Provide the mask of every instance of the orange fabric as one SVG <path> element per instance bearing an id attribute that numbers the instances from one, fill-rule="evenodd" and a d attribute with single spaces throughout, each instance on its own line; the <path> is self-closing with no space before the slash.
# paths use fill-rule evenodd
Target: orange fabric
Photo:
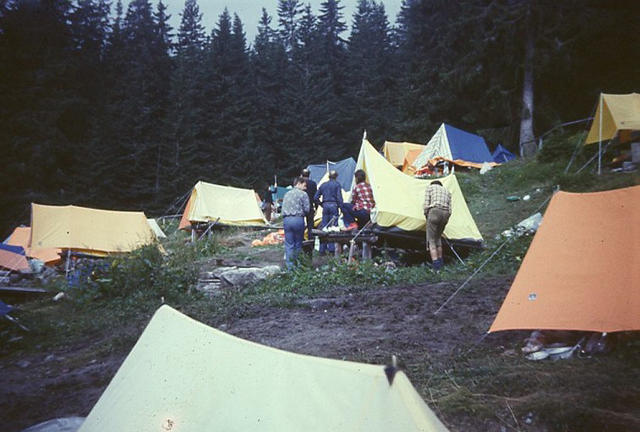
<path id="1" fill-rule="evenodd" d="M 15 246 L 22 246 L 27 256 L 33 258 L 41 260 L 46 264 L 51 265 L 58 263 L 61 259 L 60 255 L 61 249 L 51 248 L 32 249 L 30 246 L 29 248 L 31 235 L 31 228 L 22 226 L 15 229 L 7 241 L 7 244 Z"/>
<path id="2" fill-rule="evenodd" d="M 184 212 L 180 221 L 179 228 L 180 229 L 182 230 L 190 227 L 191 226 L 191 222 L 189 221 L 188 216 L 190 212 L 192 201 L 192 199 L 195 199 L 194 195 L 192 194 L 189 199 L 186 205 Z"/>
<path id="3" fill-rule="evenodd" d="M 449 159 L 439 156 L 428 161 L 434 166 L 440 161 L 446 161 L 453 164 L 464 167 L 469 167 L 474 168 L 481 169 L 484 163 L 479 163 L 471 162 L 459 159 L 455 160 Z M 416 175 L 428 173 L 426 166 L 416 171 Z M 493 162 L 484 162 L 493 167 L 501 165 L 499 163 Z"/>
<path id="4" fill-rule="evenodd" d="M 640 227 L 640 185 L 611 191 L 582 194 L 559 192 L 552 198 L 541 225 L 527 253 L 499 312 L 489 331 L 525 329 L 574 330 L 605 332 L 640 330 Z"/>
<path id="5" fill-rule="evenodd" d="M 422 149 L 415 149 L 413 150 L 409 150 L 405 156 L 403 165 L 402 170 L 405 173 L 409 175 L 413 175 L 417 169 L 413 165 L 413 163 L 417 157 L 422 153 Z"/>
<path id="6" fill-rule="evenodd" d="M 7 251 L 3 249 L 0 249 L 0 267 L 15 271 L 26 270 L 30 268 L 27 260 L 25 256 Z"/>
<path id="7" fill-rule="evenodd" d="M 257 239 L 252 241 L 251 246 L 255 247 L 280 244 L 284 242 L 284 230 L 278 230 L 277 232 L 273 232 L 268 234 L 261 240 Z"/>

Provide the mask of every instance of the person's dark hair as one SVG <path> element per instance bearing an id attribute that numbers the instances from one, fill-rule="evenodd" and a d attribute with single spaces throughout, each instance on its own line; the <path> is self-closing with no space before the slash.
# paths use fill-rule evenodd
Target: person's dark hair
<path id="1" fill-rule="evenodd" d="M 338 176 L 338 172 L 334 170 L 331 170 L 329 173 L 329 178 L 332 179 L 336 179 Z"/>
<path id="2" fill-rule="evenodd" d="M 354 175 L 357 183 L 364 182 L 366 178 L 366 173 L 361 169 L 357 169 L 359 170 L 355 171 Z"/>
<path id="3" fill-rule="evenodd" d="M 305 178 L 309 178 L 310 176 L 310 170 L 305 168 L 305 169 L 302 170 L 301 176 Z"/>
<path id="4" fill-rule="evenodd" d="M 436 181 L 432 181 L 431 184 L 433 184 L 443 186 L 442 183 L 438 180 L 434 180 Z"/>
<path id="5" fill-rule="evenodd" d="M 293 184 L 294 186 L 302 183 L 306 183 L 306 179 L 303 177 L 301 176 L 299 176 L 295 178 Z"/>

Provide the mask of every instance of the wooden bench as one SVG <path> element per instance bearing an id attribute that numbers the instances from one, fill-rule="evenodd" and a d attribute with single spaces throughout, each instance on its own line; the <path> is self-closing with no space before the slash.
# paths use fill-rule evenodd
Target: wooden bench
<path id="1" fill-rule="evenodd" d="M 315 229 L 311 232 L 325 242 L 332 242 L 335 246 L 335 257 L 339 258 L 341 255 L 343 247 L 346 244 L 350 246 L 352 241 L 358 232 L 357 230 L 348 231 L 330 232 Z M 355 239 L 355 244 L 359 246 L 362 252 L 362 260 L 371 259 L 372 255 L 372 244 L 375 244 L 378 240 L 378 236 L 369 230 L 363 230 Z"/>

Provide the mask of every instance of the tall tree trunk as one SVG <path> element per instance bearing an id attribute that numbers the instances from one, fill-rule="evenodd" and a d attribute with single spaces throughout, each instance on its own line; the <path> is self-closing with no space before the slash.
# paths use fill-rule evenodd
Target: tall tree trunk
<path id="1" fill-rule="evenodd" d="M 531 14 L 531 0 L 528 4 L 525 23 L 526 27 L 523 85 L 522 100 L 522 109 L 520 127 L 520 139 L 519 144 L 521 157 L 530 157 L 536 154 L 536 146 L 533 128 L 534 94 L 534 50 L 535 46 L 534 39 L 534 29 Z"/>

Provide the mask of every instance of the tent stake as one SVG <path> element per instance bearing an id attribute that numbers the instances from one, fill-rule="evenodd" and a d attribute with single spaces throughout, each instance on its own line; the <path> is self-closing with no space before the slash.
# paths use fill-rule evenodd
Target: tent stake
<path id="1" fill-rule="evenodd" d="M 455 296 L 487 263 L 508 243 L 511 238 L 507 238 L 480 266 L 476 269 L 472 275 L 468 277 L 460 287 L 434 312 L 434 315 L 438 314 Z"/>

